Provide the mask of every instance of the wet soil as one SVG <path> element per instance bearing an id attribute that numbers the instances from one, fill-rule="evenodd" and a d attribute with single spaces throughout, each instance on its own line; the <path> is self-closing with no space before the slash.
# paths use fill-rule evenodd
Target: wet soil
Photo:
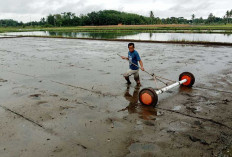
<path id="1" fill-rule="evenodd" d="M 138 101 L 138 94 L 141 89 L 147 87 L 159 88 L 164 85 L 161 83 L 155 84 L 154 80 L 148 75 L 140 71 L 142 86 L 138 88 L 132 77 L 132 83 L 129 87 L 121 75 L 128 70 L 128 63 L 118 57 L 117 53 L 127 55 L 127 42 L 59 39 L 37 38 L 9 38 L 0 40 L 0 154 L 5 157 L 20 156 L 113 156 L 160 156 L 205 156 L 231 156 L 232 134 L 232 90 L 232 48 L 220 46 L 201 46 L 152 43 L 136 43 L 136 49 L 140 54 L 146 70 L 169 79 L 178 80 L 179 74 L 187 70 L 195 75 L 196 82 L 193 88 L 175 88 L 159 96 L 159 101 L 157 107 L 150 107 L 142 106 Z"/>

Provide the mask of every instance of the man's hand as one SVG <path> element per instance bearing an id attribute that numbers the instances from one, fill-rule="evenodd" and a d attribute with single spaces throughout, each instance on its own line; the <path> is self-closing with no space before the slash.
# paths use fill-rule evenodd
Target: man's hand
<path id="1" fill-rule="evenodd" d="M 144 67 L 141 67 L 141 70 L 144 71 L 145 70 Z"/>
<path id="2" fill-rule="evenodd" d="M 142 71 L 146 70 L 144 69 L 142 60 L 139 61 L 141 69 Z"/>
<path id="3" fill-rule="evenodd" d="M 127 57 L 123 56 L 120 57 L 123 59 L 127 59 Z"/>

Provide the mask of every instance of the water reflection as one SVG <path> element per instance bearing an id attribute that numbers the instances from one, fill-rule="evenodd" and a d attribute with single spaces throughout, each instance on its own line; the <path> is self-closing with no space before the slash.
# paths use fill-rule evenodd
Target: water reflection
<path id="1" fill-rule="evenodd" d="M 15 36 L 20 35 L 24 35 L 51 36 L 67 37 L 76 38 L 81 38 L 102 39 L 126 39 L 131 40 L 129 39 L 140 40 L 163 41 L 199 41 L 218 42 L 227 42 L 232 43 L 232 35 L 228 33 L 227 34 L 217 33 L 151 33 L 153 32 L 147 33 L 143 33 L 134 31 L 132 32 L 123 32 L 119 31 L 109 32 L 79 32 L 69 31 L 71 32 L 63 31 L 34 31 L 32 32 L 18 32 L 0 33 L 0 35 L 11 35 Z"/>
<path id="2" fill-rule="evenodd" d="M 185 86 L 180 86 L 179 89 L 180 92 L 188 93 L 192 93 L 193 89 Z"/>
<path id="3" fill-rule="evenodd" d="M 124 36 L 132 35 L 136 35 L 140 33 L 137 32 L 126 32 L 122 33 L 118 32 L 117 34 L 117 32 L 111 33 L 107 32 L 109 33 L 100 32 L 102 33 L 92 32 L 53 32 L 49 31 L 47 32 L 49 36 L 60 36 L 65 37 L 80 38 L 84 38 L 101 39 L 116 39 L 120 38 Z"/>
<path id="4" fill-rule="evenodd" d="M 232 42 L 232 38 L 231 34 L 220 34 L 210 33 L 212 34 L 206 33 L 208 34 L 204 33 L 138 33 L 140 34 L 133 35 L 129 35 L 118 38 L 119 39 L 129 39 L 142 40 L 161 41 L 200 41 L 217 42 Z"/>
<path id="5" fill-rule="evenodd" d="M 129 85 L 125 91 L 124 96 L 127 101 L 129 101 L 129 105 L 125 108 L 120 111 L 124 111 L 127 110 L 129 114 L 138 113 L 140 118 L 146 120 L 155 120 L 156 116 L 157 116 L 157 112 L 155 108 L 151 106 L 144 106 L 139 103 L 138 104 L 139 99 L 139 95 L 140 87 L 136 86 L 137 87 L 133 88 L 134 90 L 132 96 L 130 93 L 130 87 Z"/>

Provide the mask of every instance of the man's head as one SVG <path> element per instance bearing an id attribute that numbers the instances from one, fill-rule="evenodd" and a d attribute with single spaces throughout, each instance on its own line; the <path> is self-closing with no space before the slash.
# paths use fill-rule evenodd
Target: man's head
<path id="1" fill-rule="evenodd" d="M 134 52 L 134 47 L 135 49 L 134 43 L 129 43 L 128 46 L 128 48 L 130 52 Z"/>

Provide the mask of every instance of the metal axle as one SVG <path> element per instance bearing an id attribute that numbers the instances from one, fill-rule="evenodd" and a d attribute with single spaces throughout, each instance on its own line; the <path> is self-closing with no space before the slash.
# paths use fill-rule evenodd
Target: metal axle
<path id="1" fill-rule="evenodd" d="M 179 81 L 167 86 L 163 88 L 158 90 L 153 90 L 155 89 L 151 87 L 142 89 L 139 94 L 139 99 L 140 103 L 147 106 L 151 105 L 155 106 L 158 102 L 158 94 L 164 93 L 172 88 L 173 88 L 180 85 L 183 86 L 188 87 L 192 87 L 195 81 L 195 78 L 193 74 L 189 72 L 184 72 L 179 75 Z"/>
<path id="2" fill-rule="evenodd" d="M 167 91 L 170 89 L 182 84 L 188 81 L 186 80 L 188 79 L 184 79 L 184 80 L 179 81 L 170 85 L 163 88 L 159 90 L 155 91 L 157 95 Z"/>

